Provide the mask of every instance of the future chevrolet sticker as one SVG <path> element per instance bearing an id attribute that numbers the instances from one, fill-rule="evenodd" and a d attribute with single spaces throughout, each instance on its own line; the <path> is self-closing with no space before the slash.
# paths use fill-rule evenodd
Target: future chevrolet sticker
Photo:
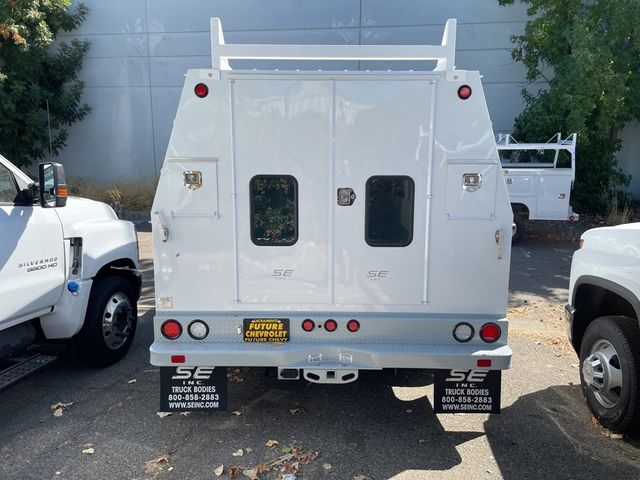
<path id="1" fill-rule="evenodd" d="M 243 341 L 250 343 L 281 343 L 289 341 L 289 318 L 245 318 L 243 322 L 244 328 Z"/>

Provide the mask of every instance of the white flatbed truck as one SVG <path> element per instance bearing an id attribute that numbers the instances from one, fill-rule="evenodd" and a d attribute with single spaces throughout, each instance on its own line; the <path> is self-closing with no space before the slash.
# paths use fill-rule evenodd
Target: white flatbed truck
<path id="1" fill-rule="evenodd" d="M 129 349 L 135 333 L 140 282 L 136 233 L 132 223 L 119 220 L 109 205 L 82 198 L 68 197 L 63 166 L 54 162 L 39 165 L 39 178 L 37 183 L 0 155 L 0 362 L 0 389 L 44 363 L 44 357 L 20 353 L 35 341 L 72 340 L 82 360 L 99 365 L 109 365 L 121 359 Z"/>
<path id="2" fill-rule="evenodd" d="M 565 138 L 558 133 L 545 143 L 519 143 L 508 134 L 497 134 L 496 141 L 510 198 L 514 216 L 512 237 L 515 243 L 525 234 L 525 220 L 548 220 L 579 221 L 579 215 L 573 211 L 570 202 L 571 191 L 575 177 L 576 132 Z"/>
<path id="3" fill-rule="evenodd" d="M 225 45 L 219 19 L 212 18 L 212 69 L 188 70 L 152 210 L 156 303 L 151 363 L 161 368 L 161 409 L 166 410 L 224 409 L 224 395 L 225 367 L 276 367 L 279 379 L 304 379 L 317 383 L 348 383 L 356 380 L 360 371 L 405 368 L 435 371 L 436 412 L 498 412 L 500 407 L 500 371 L 510 367 L 512 351 L 508 345 L 506 313 L 512 224 L 512 213 L 479 73 L 454 69 L 456 20 L 447 21 L 441 46 Z M 231 70 L 228 59 L 341 60 L 437 60 L 434 71 L 355 71 Z"/>

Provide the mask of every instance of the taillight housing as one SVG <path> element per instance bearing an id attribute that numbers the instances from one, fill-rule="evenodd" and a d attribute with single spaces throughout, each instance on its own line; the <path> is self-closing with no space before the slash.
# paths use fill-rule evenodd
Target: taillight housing
<path id="1" fill-rule="evenodd" d="M 455 326 L 453 331 L 453 335 L 456 341 L 463 343 L 469 342 L 473 337 L 475 332 L 473 326 L 465 322 L 461 322 Z"/>
<path id="2" fill-rule="evenodd" d="M 202 340 L 207 336 L 209 332 L 209 328 L 207 324 L 201 320 L 195 320 L 190 323 L 187 329 L 190 337 L 196 340 Z"/>
<path id="3" fill-rule="evenodd" d="M 466 85 L 461 85 L 458 89 L 457 93 L 459 98 L 463 100 L 469 99 L 472 94 L 472 90 L 470 86 Z"/>
<path id="4" fill-rule="evenodd" d="M 494 343 L 500 338 L 501 334 L 501 329 L 497 324 L 493 323 L 486 323 L 481 327 L 480 332 L 480 336 L 483 341 L 487 343 Z"/>
<path id="5" fill-rule="evenodd" d="M 353 333 L 358 331 L 360 328 L 360 324 L 357 320 L 353 319 L 352 319 L 348 321 L 346 326 L 348 331 Z"/>
<path id="6" fill-rule="evenodd" d="M 164 337 L 170 340 L 174 340 L 178 338 L 182 333 L 182 327 L 180 323 L 175 320 L 167 320 L 162 324 L 161 328 L 161 332 Z"/>
<path id="7" fill-rule="evenodd" d="M 325 330 L 331 332 L 335 331 L 337 329 L 338 325 L 336 321 L 332 319 L 328 319 L 330 320 L 325 321 L 324 326 Z"/>
<path id="8" fill-rule="evenodd" d="M 200 98 L 205 98 L 208 94 L 209 93 L 209 89 L 207 85 L 203 83 L 198 83 L 194 88 L 194 93 Z"/>
<path id="9" fill-rule="evenodd" d="M 302 329 L 307 332 L 309 332 L 313 331 L 315 327 L 315 323 L 313 320 L 309 319 L 305 319 L 302 323 Z"/>

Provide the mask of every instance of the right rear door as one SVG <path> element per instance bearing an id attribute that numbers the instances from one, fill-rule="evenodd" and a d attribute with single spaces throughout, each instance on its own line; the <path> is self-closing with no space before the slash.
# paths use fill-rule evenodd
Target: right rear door
<path id="1" fill-rule="evenodd" d="M 426 232 L 428 168 L 432 139 L 432 90 L 436 85 L 426 80 L 377 80 L 337 80 L 335 84 L 335 171 L 334 244 L 335 256 L 333 297 L 336 304 L 420 304 L 426 301 Z M 341 205 L 337 199 L 339 189 L 351 189 L 355 197 L 351 205 Z"/>

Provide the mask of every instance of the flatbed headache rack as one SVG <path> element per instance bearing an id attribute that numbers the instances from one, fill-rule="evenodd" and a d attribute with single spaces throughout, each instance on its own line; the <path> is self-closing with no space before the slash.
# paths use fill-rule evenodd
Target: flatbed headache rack
<path id="1" fill-rule="evenodd" d="M 571 164 L 571 170 L 574 172 L 573 179 L 575 179 L 575 153 L 577 133 L 572 134 L 563 139 L 561 133 L 557 133 L 545 143 L 519 143 L 509 134 L 500 134 L 496 135 L 496 146 L 499 151 L 521 151 L 532 150 L 541 153 L 545 151 L 555 151 L 553 163 L 529 162 L 506 162 L 502 159 L 502 166 L 512 168 L 557 168 L 560 151 L 564 150 L 570 154 Z"/>
<path id="2" fill-rule="evenodd" d="M 456 19 L 448 19 L 445 25 L 441 45 L 303 45 L 281 44 L 229 44 L 225 43 L 221 22 L 219 18 L 213 17 L 211 21 L 211 36 L 212 68 L 216 70 L 231 70 L 228 60 L 232 59 L 267 60 L 345 60 L 404 61 L 438 61 L 434 71 L 453 71 L 455 67 L 456 29 Z"/>

